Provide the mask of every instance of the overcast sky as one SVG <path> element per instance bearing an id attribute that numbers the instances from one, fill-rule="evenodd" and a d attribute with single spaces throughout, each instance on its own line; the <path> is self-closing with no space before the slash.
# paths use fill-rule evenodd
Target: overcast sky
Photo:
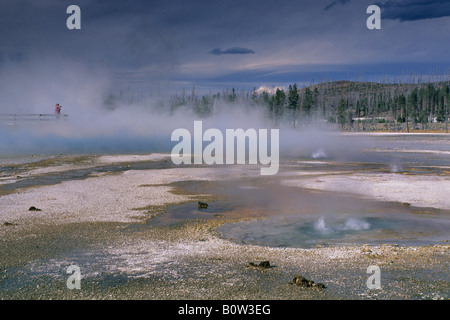
<path id="1" fill-rule="evenodd" d="M 193 88 L 220 88 L 229 87 L 244 88 L 325 80 L 347 79 L 351 80 L 382 79 L 383 75 L 438 72 L 447 75 L 450 68 L 450 1 L 400 0 L 379 1 L 353 0 L 249 0 L 166 0 L 160 1 L 138 0 L 0 0 L 0 100 L 7 101 L 17 99 L 25 93 L 42 93 L 42 97 L 51 92 L 73 89 L 78 93 L 124 87 L 138 87 Z M 381 30 L 370 30 L 366 27 L 367 7 L 372 4 L 381 6 Z M 74 4 L 81 8 L 81 30 L 67 30 L 67 7 Z"/>

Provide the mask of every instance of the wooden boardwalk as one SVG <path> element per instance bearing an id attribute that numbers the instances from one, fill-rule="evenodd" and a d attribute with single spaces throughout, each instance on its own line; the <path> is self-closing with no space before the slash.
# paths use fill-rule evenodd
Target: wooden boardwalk
<path id="1" fill-rule="evenodd" d="M 68 114 L 62 114 L 58 115 L 54 114 L 0 114 L 0 125 L 14 126 L 24 124 L 42 124 L 51 122 L 62 121 L 60 120 L 67 121 L 68 119 Z"/>

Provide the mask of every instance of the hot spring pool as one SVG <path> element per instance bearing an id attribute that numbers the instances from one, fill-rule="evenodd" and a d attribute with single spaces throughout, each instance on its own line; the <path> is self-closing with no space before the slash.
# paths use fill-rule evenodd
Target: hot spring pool
<path id="1" fill-rule="evenodd" d="M 445 217 L 428 216 L 424 215 L 391 217 L 382 215 L 352 214 L 340 214 L 313 216 L 295 215 L 284 215 L 270 216 L 262 219 L 223 224 L 217 231 L 221 237 L 241 243 L 263 245 L 278 247 L 290 247 L 311 248 L 320 245 L 324 246 L 331 245 L 355 245 L 370 244 L 374 245 L 385 243 L 404 245 L 424 245 L 444 242 L 449 240 L 450 220 Z"/>

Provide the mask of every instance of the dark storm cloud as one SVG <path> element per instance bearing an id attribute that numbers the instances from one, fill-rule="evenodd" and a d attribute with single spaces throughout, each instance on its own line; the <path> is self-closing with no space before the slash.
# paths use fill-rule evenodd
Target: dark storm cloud
<path id="1" fill-rule="evenodd" d="M 349 2 L 351 0 L 336 0 L 334 1 L 333 1 L 324 8 L 324 11 L 326 11 L 330 9 L 334 6 L 338 4 L 345 4 Z"/>
<path id="2" fill-rule="evenodd" d="M 403 21 L 411 21 L 444 17 L 450 16 L 450 1 L 446 0 L 417 0 L 413 1 L 409 0 L 400 0 L 396 1 L 389 1 L 379 4 L 382 9 L 382 18 Z"/>
<path id="3" fill-rule="evenodd" d="M 205 79 L 218 79 L 229 82 L 235 79 L 252 82 L 289 79 L 305 80 L 302 73 L 307 66 L 318 68 L 347 63 L 367 64 L 405 61 L 448 61 L 447 21 L 428 20 L 416 23 L 406 30 L 398 27 L 399 23 L 385 24 L 380 32 L 368 32 L 366 25 L 366 8 L 377 1 L 382 2 L 382 18 L 404 21 L 447 15 L 449 4 L 443 1 L 365 0 L 356 1 L 344 0 L 226 0 L 131 0 L 127 1 L 119 0 L 0 0 L 0 97 L 9 93 L 4 84 L 13 76 L 22 75 L 17 84 L 29 79 L 31 89 L 38 92 L 60 80 L 66 81 L 80 70 L 92 70 L 107 74 L 107 81 L 116 81 L 121 85 L 140 83 L 159 85 L 168 81 L 191 83 Z M 75 3 L 81 7 L 81 30 L 67 30 L 66 25 L 66 7 Z M 298 71 L 298 74 L 285 76 L 284 70 Z M 93 78 L 89 74 L 84 78 Z"/>
<path id="4" fill-rule="evenodd" d="M 230 55 L 237 54 L 251 54 L 256 53 L 251 49 L 239 47 L 233 47 L 225 50 L 219 49 L 221 48 L 216 48 L 208 52 L 211 54 L 216 55 L 227 55 L 232 54 Z"/>
<path id="5" fill-rule="evenodd" d="M 450 16 L 450 1 L 446 0 L 390 0 L 383 2 L 376 2 L 374 3 L 382 8 L 382 18 L 386 19 L 404 21 L 411 21 L 444 17 Z M 351 0 L 335 0 L 328 4 L 324 9 L 324 11 L 328 11 L 330 9 L 339 4 L 343 5 L 348 4 Z"/>

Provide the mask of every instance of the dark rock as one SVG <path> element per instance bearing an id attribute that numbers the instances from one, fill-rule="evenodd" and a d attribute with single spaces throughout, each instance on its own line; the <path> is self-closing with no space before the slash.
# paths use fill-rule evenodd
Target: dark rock
<path id="1" fill-rule="evenodd" d="M 321 289 L 326 288 L 326 286 L 322 283 L 317 283 L 316 286 Z"/>
<path id="2" fill-rule="evenodd" d="M 32 205 L 29 209 L 29 211 L 41 211 L 41 209 L 39 209 L 33 206 Z"/>
<path id="3" fill-rule="evenodd" d="M 308 280 L 302 276 L 301 275 L 298 275 L 294 276 L 292 283 L 299 286 L 304 286 L 306 287 L 308 283 Z"/>
<path id="4" fill-rule="evenodd" d="M 407 208 L 411 207 L 410 203 L 405 203 L 407 202 L 401 204 L 401 205 L 406 208 Z"/>
<path id="5" fill-rule="evenodd" d="M 199 200 L 198 204 L 198 208 L 201 209 L 206 209 L 208 206 L 209 205 L 205 202 L 200 202 Z"/>
<path id="6" fill-rule="evenodd" d="M 256 264 L 252 262 L 249 263 L 248 266 L 253 267 L 264 269 L 272 268 L 272 266 L 271 266 L 269 261 L 263 261 L 258 264 Z"/>
<path id="7" fill-rule="evenodd" d="M 293 279 L 292 284 L 302 287 L 307 287 L 305 288 L 314 287 L 322 289 L 327 287 L 322 283 L 314 283 L 314 281 L 306 279 L 306 278 L 300 275 L 296 275 Z"/>

